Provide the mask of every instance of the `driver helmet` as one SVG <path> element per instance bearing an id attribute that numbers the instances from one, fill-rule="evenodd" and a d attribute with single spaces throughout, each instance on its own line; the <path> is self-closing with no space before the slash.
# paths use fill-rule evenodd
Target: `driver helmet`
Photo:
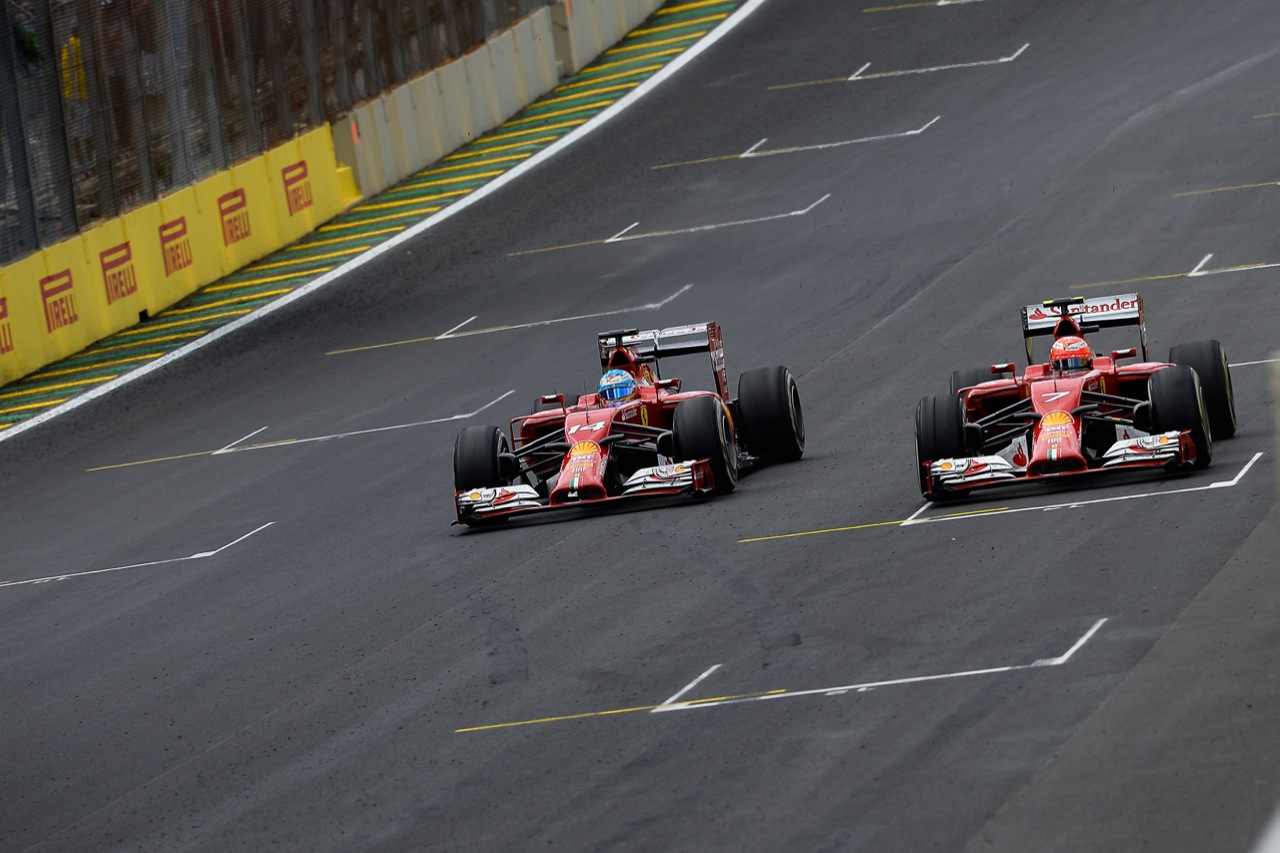
<path id="1" fill-rule="evenodd" d="M 629 372 L 621 369 L 612 369 L 603 374 L 598 387 L 598 399 L 602 405 L 611 407 L 616 406 L 638 397 L 638 391 L 635 379 Z"/>
<path id="2" fill-rule="evenodd" d="M 1093 357 L 1092 351 L 1086 341 L 1078 336 L 1062 336 L 1053 343 L 1050 353 L 1050 363 L 1055 372 L 1060 374 L 1090 369 L 1092 365 Z"/>

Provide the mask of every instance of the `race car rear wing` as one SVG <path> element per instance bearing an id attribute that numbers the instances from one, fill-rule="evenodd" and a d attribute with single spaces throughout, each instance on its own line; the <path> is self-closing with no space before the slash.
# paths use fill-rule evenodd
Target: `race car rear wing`
<path id="1" fill-rule="evenodd" d="M 1030 305 L 1020 309 L 1028 363 L 1033 362 L 1033 338 L 1050 335 L 1057 337 L 1067 334 L 1086 333 L 1109 327 L 1138 326 L 1143 361 L 1149 361 L 1149 355 L 1144 306 L 1141 294 L 1131 293 L 1121 295 L 1087 298 L 1080 296 L 1048 300 L 1038 305 Z"/>
<path id="2" fill-rule="evenodd" d="M 716 321 L 651 330 L 624 329 L 598 333 L 598 347 L 602 371 L 617 366 L 615 355 L 620 348 L 634 352 L 638 361 L 653 363 L 656 367 L 660 358 L 680 356 L 709 352 L 717 390 L 722 399 L 728 401 L 728 383 L 721 329 Z"/>

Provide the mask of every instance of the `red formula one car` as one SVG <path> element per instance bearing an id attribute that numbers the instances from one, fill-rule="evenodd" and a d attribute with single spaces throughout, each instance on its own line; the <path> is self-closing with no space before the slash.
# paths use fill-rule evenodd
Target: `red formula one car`
<path id="1" fill-rule="evenodd" d="M 922 398 L 916 413 L 917 473 L 922 494 L 933 501 L 960 497 L 976 489 L 1024 481 L 1039 481 L 1134 468 L 1178 470 L 1209 466 L 1213 439 L 1230 438 L 1237 426 L 1229 366 L 1220 342 L 1209 340 L 1173 346 L 1167 362 L 1150 362 L 1142 297 L 1137 293 L 1106 297 L 1056 299 L 1021 309 L 1028 366 L 1019 378 L 1012 363 L 953 372 L 950 394 Z M 1094 356 L 1083 336 L 1111 326 L 1138 326 L 1142 361 L 1121 366 L 1120 360 L 1139 356 L 1136 348 L 1113 350 L 1108 357 Z M 1051 334 L 1054 339 L 1048 363 L 1033 363 L 1033 339 Z"/>
<path id="2" fill-rule="evenodd" d="M 535 412 L 511 420 L 510 438 L 495 426 L 471 426 L 462 430 L 455 443 L 454 476 L 457 523 L 475 526 L 530 513 L 658 496 L 728 493 L 735 488 L 741 465 L 798 460 L 804 452 L 805 434 L 798 387 L 786 367 L 761 368 L 740 375 L 737 398 L 730 398 L 720 327 L 714 322 L 654 330 L 618 330 L 597 335 L 600 364 L 605 373 L 597 393 L 583 395 L 569 405 L 562 394 L 542 396 Z M 709 352 L 715 389 L 682 391 L 680 379 L 660 377 L 659 358 Z"/>

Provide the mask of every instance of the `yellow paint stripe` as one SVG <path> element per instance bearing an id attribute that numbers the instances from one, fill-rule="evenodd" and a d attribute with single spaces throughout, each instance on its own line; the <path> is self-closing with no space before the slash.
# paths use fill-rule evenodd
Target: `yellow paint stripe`
<path id="1" fill-rule="evenodd" d="M 675 47 L 632 56 L 612 62 L 606 62 L 593 66 L 591 73 L 597 72 L 608 69 L 615 68 L 649 59 L 674 55 L 682 52 L 687 48 L 681 47 Z M 652 70 L 664 67 L 660 64 L 652 66 Z M 592 81 L 588 80 L 584 83 L 573 85 L 587 85 Z M 597 82 L 607 78 L 596 78 Z"/>
<path id="2" fill-rule="evenodd" d="M 608 240 L 595 240 L 576 243 L 566 244 L 534 249 L 512 252 L 508 253 L 508 257 L 513 257 L 550 252 L 575 248 L 592 245 L 605 244 Z"/>
<path id="3" fill-rule="evenodd" d="M 505 156 L 448 166 L 438 166 L 419 173 L 422 178 L 439 173 L 468 170 L 481 166 L 524 160 L 532 156 L 532 151 Z"/>
<path id="4" fill-rule="evenodd" d="M 901 526 L 910 519 L 897 520 L 867 523 L 855 525 L 806 531 L 737 540 L 739 544 L 778 540 L 808 536 L 853 531 L 880 527 Z M 947 514 L 930 517 L 934 519 L 947 519 L 1008 511 L 1009 507 L 995 507 Z"/>
<path id="5" fill-rule="evenodd" d="M 185 454 L 134 461 L 85 469 L 89 473 L 133 467 L 155 463 L 207 456 L 211 456 L 218 451 L 202 451 Z"/>
<path id="6" fill-rule="evenodd" d="M 407 198 L 394 201 L 362 205 L 352 210 L 352 214 L 357 215 L 366 212 L 395 209 L 430 201 L 437 201 L 450 199 L 469 194 L 473 191 L 469 188 Z"/>
<path id="7" fill-rule="evenodd" d="M 660 704 L 598 711 L 548 717 L 455 729 L 455 733 L 465 733 L 495 730 L 583 719 L 595 718 L 652 711 L 665 705 Z M 784 689 L 709 698 L 675 703 L 682 705 L 693 705 L 732 701 L 786 693 Z"/>
<path id="8" fill-rule="evenodd" d="M 888 6 L 872 7 L 863 9 L 863 13 L 870 13 L 892 11 L 907 9 L 933 7 L 938 6 L 937 0 L 933 2 L 922 2 L 910 3 Z"/>
<path id="9" fill-rule="evenodd" d="M 505 174 L 506 168 L 482 172 L 475 172 L 464 175 L 444 176 L 432 180 L 420 179 L 416 179 L 404 186 L 415 188 L 437 186 L 465 181 L 479 181 Z M 467 168 L 474 168 L 474 163 Z"/>
<path id="10" fill-rule="evenodd" d="M 869 523 L 847 526 L 806 531 L 743 539 L 738 540 L 739 544 L 786 539 L 807 536 L 834 533 L 889 526 L 901 526 L 907 519 Z"/>
<path id="11" fill-rule="evenodd" d="M 444 206 L 438 205 L 418 209 L 417 208 L 377 217 L 371 217 L 362 219 L 359 224 L 369 224 L 419 216 L 436 212 L 442 210 Z M 354 222 L 342 227 L 357 227 Z"/>
<path id="12" fill-rule="evenodd" d="M 279 275 L 245 279 L 239 279 L 229 283 L 209 286 L 199 292 L 204 293 L 214 293 L 234 291 L 248 287 L 297 279 L 309 275 L 318 275 L 331 271 L 334 267 L 326 266 Z M 171 310 L 160 316 L 166 316 L 175 312 Z"/>
<path id="13" fill-rule="evenodd" d="M 249 268 L 249 272 L 292 267 L 300 267 L 315 262 L 350 256 L 371 249 L 374 244 L 366 244 L 339 251 L 293 258 L 288 260 L 264 264 L 256 264 Z"/>
<path id="14" fill-rule="evenodd" d="M 292 292 L 294 288 L 282 288 L 273 290 L 252 293 L 206 303 L 188 308 L 172 310 L 165 313 L 164 317 L 179 316 L 204 311 L 209 309 L 244 303 L 286 294 Z"/>
<path id="15" fill-rule="evenodd" d="M 31 387 L 11 391 L 0 395 L 0 400 L 13 399 L 37 393 L 44 393 L 81 388 L 88 385 L 95 385 L 114 379 L 117 375 L 109 375 L 102 377 L 47 385 L 39 383 L 39 379 L 34 380 Z M 51 405 L 47 403 L 32 404 L 10 409 L 0 410 L 3 412 L 24 410 Z"/>
<path id="16" fill-rule="evenodd" d="M 693 165 L 742 159 L 741 155 L 737 154 L 733 155 L 725 155 L 695 160 L 656 165 L 651 167 L 652 170 L 658 170 Z"/>
<path id="17" fill-rule="evenodd" d="M 482 150 L 465 149 L 460 152 L 447 156 L 444 160 L 451 161 L 460 161 L 470 158 L 484 156 L 495 152 L 512 150 L 542 145 L 553 142 L 560 137 L 554 135 L 523 141 L 502 146 L 487 147 Z"/>
<path id="18" fill-rule="evenodd" d="M 629 46 L 625 46 L 616 47 L 606 51 L 606 55 L 643 50 L 655 47 L 663 46 L 695 41 L 706 35 L 709 30 L 705 30 L 699 32 L 679 37 Z"/>
<path id="19" fill-rule="evenodd" d="M 580 89 L 594 89 L 599 84 L 624 79 L 657 70 L 663 67 L 662 63 L 653 65 L 643 66 L 614 74 L 598 77 L 591 80 L 563 85 L 556 88 L 553 92 L 565 92 Z M 539 103 L 546 103 L 555 101 L 545 101 Z M 632 57 L 628 62 L 635 61 Z M 556 101 L 561 100 L 557 97 Z"/>
<path id="20" fill-rule="evenodd" d="M 22 405 L 0 409 L 0 415 L 12 414 L 39 409 L 50 408 L 64 402 L 71 398 L 61 398 L 37 403 Z"/>
<path id="21" fill-rule="evenodd" d="M 686 11 L 713 6 L 728 5 L 724 0 L 700 0 L 700 2 L 696 2 L 669 7 L 659 10 L 655 15 L 660 16 L 680 13 Z"/>
<path id="22" fill-rule="evenodd" d="M 634 37 L 675 30 L 693 26 L 721 21 L 728 17 L 728 13 L 718 13 L 718 14 L 701 17 L 682 22 L 673 23 L 645 29 L 639 29 L 632 32 L 628 37 Z"/>
<path id="23" fill-rule="evenodd" d="M 146 327 L 139 330 L 136 334 L 144 334 L 148 332 L 171 328 L 179 328 L 192 325 L 194 323 L 203 323 L 218 319 L 240 316 L 252 312 L 252 307 L 230 311 L 222 312 L 199 318 L 192 318 L 165 323 L 149 323 Z M 127 330 L 118 334 L 117 338 L 126 338 L 132 333 Z"/>
<path id="24" fill-rule="evenodd" d="M 572 128 L 585 124 L 588 119 L 579 119 L 537 128 L 507 133 L 501 133 L 486 137 L 473 143 L 473 146 L 485 147 L 490 142 L 500 141 L 535 135 L 551 131 Z M 486 151 L 494 149 L 485 148 Z"/>
<path id="25" fill-rule="evenodd" d="M 346 242 L 350 242 L 387 234 L 397 233 L 404 230 L 404 226 L 398 226 L 367 231 L 348 237 L 337 237 L 307 242 L 302 248 L 305 249 L 336 244 Z M 358 226 L 351 224 L 332 226 L 330 230 L 337 230 L 341 228 L 352 228 Z"/>
<path id="26" fill-rule="evenodd" d="M 157 359 L 166 353 L 156 352 L 142 355 L 112 359 L 94 363 L 81 365 L 60 370 L 50 371 L 42 373 L 40 377 L 45 378 L 78 374 L 91 370 L 95 370 Z"/>
<path id="27" fill-rule="evenodd" d="M 1095 282 L 1070 286 L 1071 290 L 1091 289 L 1149 282 L 1187 277 L 1189 273 L 1183 272 L 1182 273 L 1137 277 L 1129 279 Z"/>
<path id="28" fill-rule="evenodd" d="M 842 77 L 840 78 L 829 78 L 817 80 L 785 84 L 778 84 L 769 86 L 768 91 L 774 91 L 805 87 L 848 82 L 848 77 Z"/>
<path id="29" fill-rule="evenodd" d="M 1240 185 L 1219 187 L 1208 189 L 1183 192 L 1175 194 L 1175 197 L 1182 197 L 1213 194 L 1223 192 L 1246 190 L 1280 186 L 1280 181 L 1269 181 L 1268 182 Z"/>
<path id="30" fill-rule="evenodd" d="M 508 122 L 507 127 L 541 121 L 551 118 L 555 118 L 609 106 L 615 103 L 616 99 L 596 100 L 581 106 L 568 108 L 519 120 Z M 609 87 L 609 90 L 630 88 L 634 88 L 637 84 Z"/>
<path id="31" fill-rule="evenodd" d="M 170 342 L 204 335 L 205 331 L 195 331 L 157 337 L 148 339 L 144 341 L 136 341 L 95 348 L 92 353 L 96 354 L 127 349 L 134 349 L 140 346 L 145 346 Z M 145 327 L 140 331 L 145 331 L 149 327 Z"/>

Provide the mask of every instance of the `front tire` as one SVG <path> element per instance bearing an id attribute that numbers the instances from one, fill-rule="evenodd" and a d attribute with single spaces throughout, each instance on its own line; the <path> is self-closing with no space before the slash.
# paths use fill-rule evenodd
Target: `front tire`
<path id="1" fill-rule="evenodd" d="M 455 442 L 454 461 L 455 491 L 484 488 L 496 488 L 509 484 L 502 475 L 501 454 L 510 454 L 510 446 L 507 438 L 500 428 L 492 426 L 467 426 L 460 432 Z"/>
<path id="2" fill-rule="evenodd" d="M 924 464 L 940 459 L 965 457 L 967 453 L 964 435 L 965 414 L 962 399 L 953 395 L 931 395 L 923 398 L 918 405 L 916 415 L 916 463 L 918 480 L 922 496 L 932 501 L 937 501 L 951 496 L 941 492 L 930 490 L 930 479 Z"/>
<path id="3" fill-rule="evenodd" d="M 698 396 L 679 402 L 673 414 L 672 429 L 674 450 L 677 461 L 709 460 L 714 479 L 713 494 L 726 494 L 733 491 L 736 486 L 738 471 L 737 450 L 726 409 L 719 398 L 710 396 Z"/>
<path id="4" fill-rule="evenodd" d="M 1212 438 L 1199 378 L 1195 370 L 1188 366 L 1173 366 L 1156 372 L 1149 378 L 1148 385 L 1153 432 L 1160 433 L 1175 430 L 1191 430 L 1192 440 L 1196 450 L 1195 468 L 1205 468 L 1210 464 L 1212 457 Z"/>
<path id="5" fill-rule="evenodd" d="M 789 462 L 801 459 L 805 448 L 805 430 L 798 388 L 794 377 L 786 367 L 777 366 L 753 370 L 741 374 L 738 385 L 738 434 L 749 453 L 765 462 Z"/>
<path id="6" fill-rule="evenodd" d="M 1192 367 L 1198 376 L 1213 439 L 1220 440 L 1230 438 L 1236 433 L 1237 425 L 1233 390 L 1228 362 L 1221 344 L 1215 340 L 1206 340 L 1177 345 L 1171 348 L 1169 359 L 1170 363 Z"/>
<path id="7" fill-rule="evenodd" d="M 956 370 L 952 373 L 950 381 L 950 391 L 952 395 L 958 394 L 961 389 L 973 386 L 994 379 L 991 369 L 987 368 L 969 368 Z"/>

